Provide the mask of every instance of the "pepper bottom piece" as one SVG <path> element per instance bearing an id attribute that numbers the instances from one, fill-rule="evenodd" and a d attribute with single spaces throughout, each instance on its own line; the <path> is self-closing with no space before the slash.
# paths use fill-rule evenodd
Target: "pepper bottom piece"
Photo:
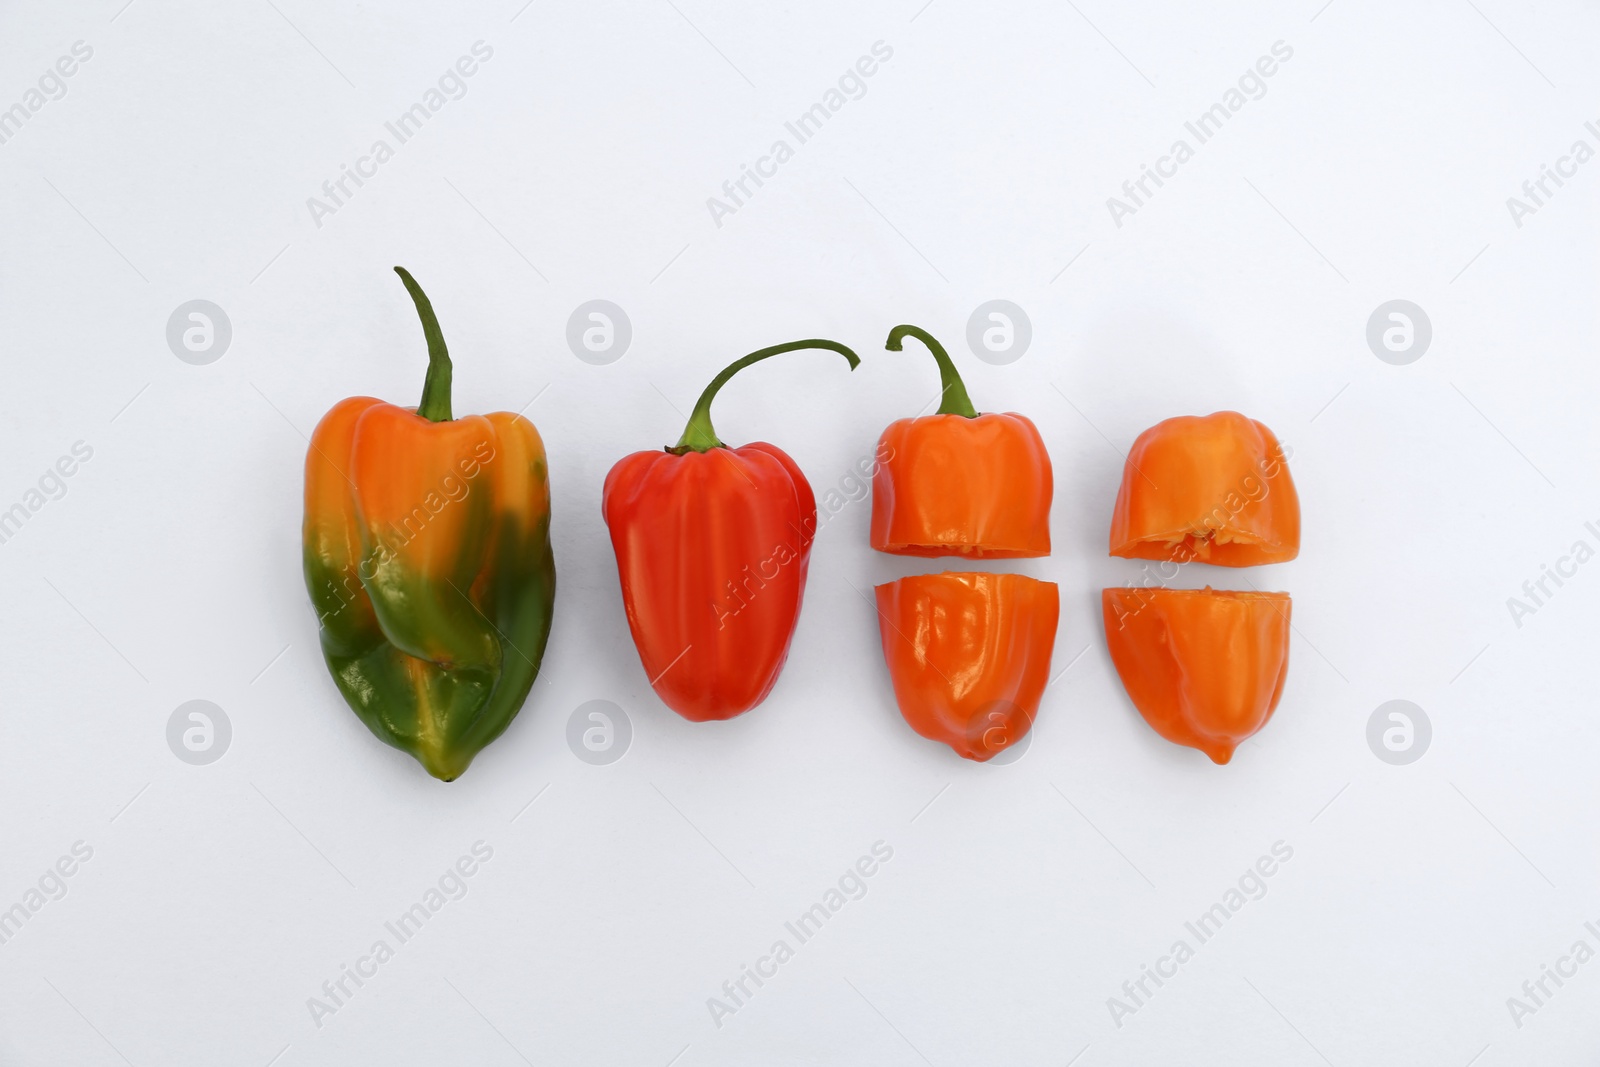
<path id="1" fill-rule="evenodd" d="M 1024 737 L 1035 720 L 1048 676 L 1059 615 L 1058 586 L 1017 574 L 947 572 L 913 576 L 875 587 L 883 649 L 899 709 L 910 727 L 923 736 L 946 744 L 966 759 L 986 762 Z"/>
<path id="2" fill-rule="evenodd" d="M 1148 724 L 1166 740 L 1201 750 L 1217 764 L 1228 764 L 1237 746 L 1265 726 L 1281 698 L 1288 670 L 1291 599 L 1288 593 L 1223 591 L 1207 588 L 1200 590 L 1153 588 L 1106 588 L 1102 594 L 1104 622 L 1109 653 L 1128 695 Z"/>

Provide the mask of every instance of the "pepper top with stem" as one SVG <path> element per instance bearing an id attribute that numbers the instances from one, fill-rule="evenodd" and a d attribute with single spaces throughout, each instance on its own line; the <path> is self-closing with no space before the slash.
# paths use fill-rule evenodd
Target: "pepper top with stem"
<path id="1" fill-rule="evenodd" d="M 434 422 L 447 422 L 453 420 L 451 405 L 452 365 L 438 321 L 428 298 L 410 273 L 402 267 L 395 265 L 394 270 L 400 277 L 416 307 L 421 321 L 428 348 L 429 364 L 423 392 L 415 414 Z"/>
<path id="2" fill-rule="evenodd" d="M 914 337 L 925 345 L 934 357 L 940 371 L 942 388 L 941 405 L 936 414 L 951 414 L 975 419 L 979 414 L 972 403 L 957 369 L 943 346 L 925 330 L 909 324 L 902 324 L 892 329 L 886 342 L 886 350 L 899 352 L 903 350 L 903 338 L 908 335 Z"/>
<path id="3" fill-rule="evenodd" d="M 710 415 L 711 405 L 720 389 L 740 370 L 752 364 L 773 356 L 793 351 L 809 349 L 825 349 L 844 355 L 853 371 L 859 364 L 859 357 L 849 348 L 837 342 L 821 339 L 805 339 L 782 344 L 755 351 L 735 361 L 718 374 L 704 390 L 692 411 L 685 429 L 677 444 L 664 450 L 675 455 L 727 447 L 715 434 Z"/>
<path id="4" fill-rule="evenodd" d="M 907 324 L 897 326 L 888 334 L 886 349 L 899 352 L 907 335 L 916 338 L 930 351 L 939 369 L 942 383 L 939 408 L 936 413 L 897 419 L 880 435 L 873 481 L 870 543 L 877 551 L 923 557 L 954 556 L 976 559 L 1039 557 L 1050 553 L 1049 517 L 1054 481 L 1048 451 L 1036 426 L 1022 413 L 977 412 L 947 350 L 924 329 Z"/>

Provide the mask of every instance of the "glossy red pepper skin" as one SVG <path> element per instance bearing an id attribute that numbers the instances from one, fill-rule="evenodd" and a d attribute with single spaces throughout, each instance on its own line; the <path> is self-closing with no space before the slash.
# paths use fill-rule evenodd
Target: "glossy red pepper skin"
<path id="1" fill-rule="evenodd" d="M 716 376 L 701 395 L 677 446 L 625 456 L 611 470 L 604 484 L 602 510 L 612 540 L 629 627 L 648 681 L 667 705 L 690 721 L 726 720 L 752 709 L 770 694 L 786 660 L 801 608 L 816 523 L 816 503 L 811 486 L 791 456 L 763 441 L 731 449 L 716 436 L 709 414 L 717 391 L 742 368 L 784 352 L 821 348 L 844 355 L 853 369 L 860 361 L 850 349 L 833 341 L 809 339 L 758 350 L 733 363 Z"/>
<path id="2" fill-rule="evenodd" d="M 633 453 L 617 463 L 605 479 L 603 511 L 616 556 L 629 627 L 647 677 L 664 703 L 690 721 L 725 720 L 757 706 L 771 692 L 785 662 L 801 608 L 816 520 L 815 494 L 794 460 L 772 444 L 761 443 L 676 455 L 663 451 Z"/>

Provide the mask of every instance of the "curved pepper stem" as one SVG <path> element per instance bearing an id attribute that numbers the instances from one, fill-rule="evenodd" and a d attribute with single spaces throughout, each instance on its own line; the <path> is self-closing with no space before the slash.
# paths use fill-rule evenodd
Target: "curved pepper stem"
<path id="1" fill-rule="evenodd" d="M 429 364 L 422 396 L 416 411 L 418 415 L 434 422 L 452 421 L 451 407 L 452 365 L 442 333 L 429 299 L 409 272 L 397 265 L 394 270 L 401 278 L 416 307 L 421 320 L 428 348 Z"/>
<path id="2" fill-rule="evenodd" d="M 737 372 L 750 365 L 775 355 L 806 349 L 825 349 L 844 355 L 853 371 L 859 364 L 859 358 L 851 349 L 834 341 L 819 339 L 806 339 L 778 345 L 752 352 L 731 364 L 716 376 L 706 388 L 695 405 L 683 434 L 676 445 L 665 450 L 678 456 L 690 451 L 703 452 L 727 446 L 716 436 L 711 420 L 710 407 L 718 392 Z"/>
<path id="3" fill-rule="evenodd" d="M 941 405 L 936 414 L 953 414 L 968 418 L 977 418 L 978 414 L 971 401 L 960 376 L 948 354 L 939 342 L 928 333 L 920 328 L 912 325 L 898 325 L 891 331 L 886 342 L 886 350 L 901 352 L 903 338 L 908 335 L 922 342 L 931 352 L 939 367 L 942 385 Z"/>

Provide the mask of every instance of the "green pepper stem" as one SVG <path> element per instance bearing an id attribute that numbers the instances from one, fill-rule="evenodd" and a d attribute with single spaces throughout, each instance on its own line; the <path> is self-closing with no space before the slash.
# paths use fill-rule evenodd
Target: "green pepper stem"
<path id="1" fill-rule="evenodd" d="M 452 365 L 438 321 L 428 298 L 410 273 L 397 265 L 394 270 L 400 277 L 415 305 L 421 320 L 428 348 L 429 364 L 422 395 L 416 413 L 431 422 L 452 421 L 451 401 Z"/>
<path id="2" fill-rule="evenodd" d="M 977 418 L 978 414 L 971 401 L 960 376 L 948 354 L 938 341 L 921 328 L 910 325 L 898 325 L 891 331 L 886 342 L 886 349 L 890 351 L 902 351 L 904 337 L 909 335 L 920 341 L 929 349 L 938 365 L 942 381 L 941 405 L 936 414 L 953 414 L 968 418 Z"/>
<path id="3" fill-rule="evenodd" d="M 859 358 L 851 349 L 834 341 L 819 339 L 806 339 L 773 346 L 753 352 L 732 363 L 716 376 L 702 393 L 691 414 L 684 432 L 677 444 L 665 450 L 679 456 L 689 451 L 704 452 L 714 448 L 726 447 L 715 433 L 710 414 L 711 405 L 718 392 L 737 372 L 754 363 L 776 355 L 803 349 L 825 349 L 844 355 L 853 371 L 858 366 Z"/>

